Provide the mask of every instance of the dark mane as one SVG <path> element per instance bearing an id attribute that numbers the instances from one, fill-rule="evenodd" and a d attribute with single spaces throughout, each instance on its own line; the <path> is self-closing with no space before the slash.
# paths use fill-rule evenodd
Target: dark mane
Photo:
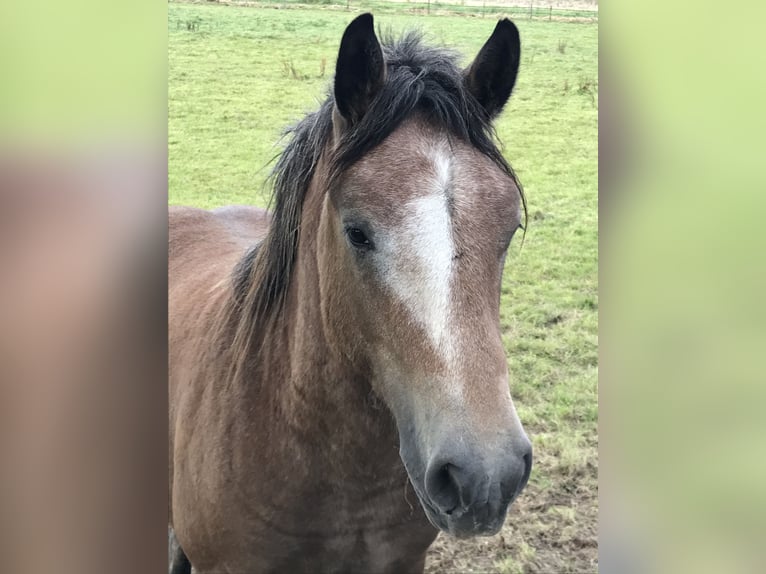
<path id="1" fill-rule="evenodd" d="M 468 142 L 491 159 L 515 181 L 521 193 L 522 202 L 526 217 L 526 201 L 520 184 L 496 145 L 496 135 L 485 110 L 466 89 L 456 53 L 450 50 L 422 45 L 420 32 L 409 32 L 399 39 L 393 39 L 390 34 L 381 41 L 387 67 L 385 83 L 360 121 L 343 135 L 341 140 L 327 159 L 331 180 L 338 176 L 383 141 L 407 118 L 417 113 L 452 137 Z M 253 329 L 271 310 L 279 307 L 289 284 L 297 250 L 303 201 L 319 160 L 333 132 L 332 118 L 335 100 L 331 91 L 318 111 L 309 114 L 287 131 L 289 142 L 277 162 L 273 171 L 272 220 L 268 234 L 255 255 L 251 254 L 238 265 L 235 296 L 237 319 L 233 348 L 236 356 L 242 358 L 253 337 Z"/>

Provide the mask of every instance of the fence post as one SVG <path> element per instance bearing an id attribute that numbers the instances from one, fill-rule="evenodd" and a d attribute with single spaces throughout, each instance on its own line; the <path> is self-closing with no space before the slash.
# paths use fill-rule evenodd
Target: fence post
<path id="1" fill-rule="evenodd" d="M 549 21 L 552 21 L 552 4 L 549 8 Z"/>
<path id="2" fill-rule="evenodd" d="M 532 19 L 533 9 L 533 4 L 534 0 L 530 0 L 530 8 L 529 17 L 530 21 Z"/>

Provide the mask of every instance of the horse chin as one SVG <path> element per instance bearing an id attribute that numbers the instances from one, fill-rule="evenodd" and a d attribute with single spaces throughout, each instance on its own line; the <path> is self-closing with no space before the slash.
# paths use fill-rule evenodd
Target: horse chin
<path id="1" fill-rule="evenodd" d="M 419 497 L 420 502 L 425 514 L 431 525 L 443 532 L 458 539 L 466 539 L 476 537 L 487 537 L 497 535 L 502 528 L 504 521 L 504 516 L 489 523 L 481 523 L 477 521 L 475 517 L 463 512 L 459 509 L 448 515 L 435 511 Z"/>

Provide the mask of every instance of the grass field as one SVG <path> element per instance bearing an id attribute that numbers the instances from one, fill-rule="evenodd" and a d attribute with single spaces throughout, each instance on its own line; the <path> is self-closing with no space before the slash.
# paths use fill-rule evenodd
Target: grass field
<path id="1" fill-rule="evenodd" d="M 225 5 L 262 7 L 266 6 L 291 7 L 327 7 L 334 6 L 359 12 L 368 11 L 378 14 L 401 13 L 405 11 L 427 15 L 448 13 L 475 16 L 496 16 L 501 14 L 513 18 L 520 18 L 594 21 L 598 19 L 598 6 L 595 0 L 533 0 L 530 7 L 530 0 L 183 0 L 187 2 L 213 1 Z"/>
<path id="2" fill-rule="evenodd" d="M 502 533 L 493 538 L 457 542 L 441 535 L 428 558 L 428 573 L 591 573 L 597 571 L 597 450 L 598 273 L 597 210 L 598 26 L 593 23 L 516 19 L 522 38 L 521 70 L 514 94 L 496 126 L 506 154 L 524 185 L 529 203 L 529 220 L 523 249 L 517 240 L 509 255 L 503 287 L 501 319 L 512 378 L 512 394 L 535 449 L 535 467 L 527 490 L 514 505 Z M 171 3 L 168 7 L 169 45 L 169 202 L 209 208 L 231 203 L 267 204 L 268 193 L 264 183 L 281 129 L 315 107 L 331 78 L 342 29 L 357 12 L 334 9 L 287 8 L 283 9 Z M 376 21 L 384 28 L 420 27 L 433 42 L 450 45 L 473 57 L 492 30 L 497 14 L 473 17 L 462 14 L 417 15 L 388 9 Z"/>

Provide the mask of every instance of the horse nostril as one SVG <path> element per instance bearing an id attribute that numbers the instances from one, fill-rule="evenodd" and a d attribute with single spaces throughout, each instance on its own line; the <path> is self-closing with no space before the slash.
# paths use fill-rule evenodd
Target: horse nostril
<path id="1" fill-rule="evenodd" d="M 523 484 L 526 484 L 530 475 L 532 467 L 532 452 L 531 450 L 524 455 L 525 469 Z"/>
<path id="2" fill-rule="evenodd" d="M 426 483 L 426 490 L 429 497 L 439 510 L 448 515 L 452 514 L 458 507 L 460 503 L 460 484 L 457 476 L 459 473 L 457 467 L 449 463 L 439 465 L 435 465 L 427 472 Z"/>
<path id="3" fill-rule="evenodd" d="M 524 467 L 524 471 L 520 482 L 514 494 L 514 499 L 523 490 L 527 483 L 529 479 L 531 472 L 533 461 L 532 450 L 531 443 L 527 449 L 527 450 L 523 456 Z"/>

